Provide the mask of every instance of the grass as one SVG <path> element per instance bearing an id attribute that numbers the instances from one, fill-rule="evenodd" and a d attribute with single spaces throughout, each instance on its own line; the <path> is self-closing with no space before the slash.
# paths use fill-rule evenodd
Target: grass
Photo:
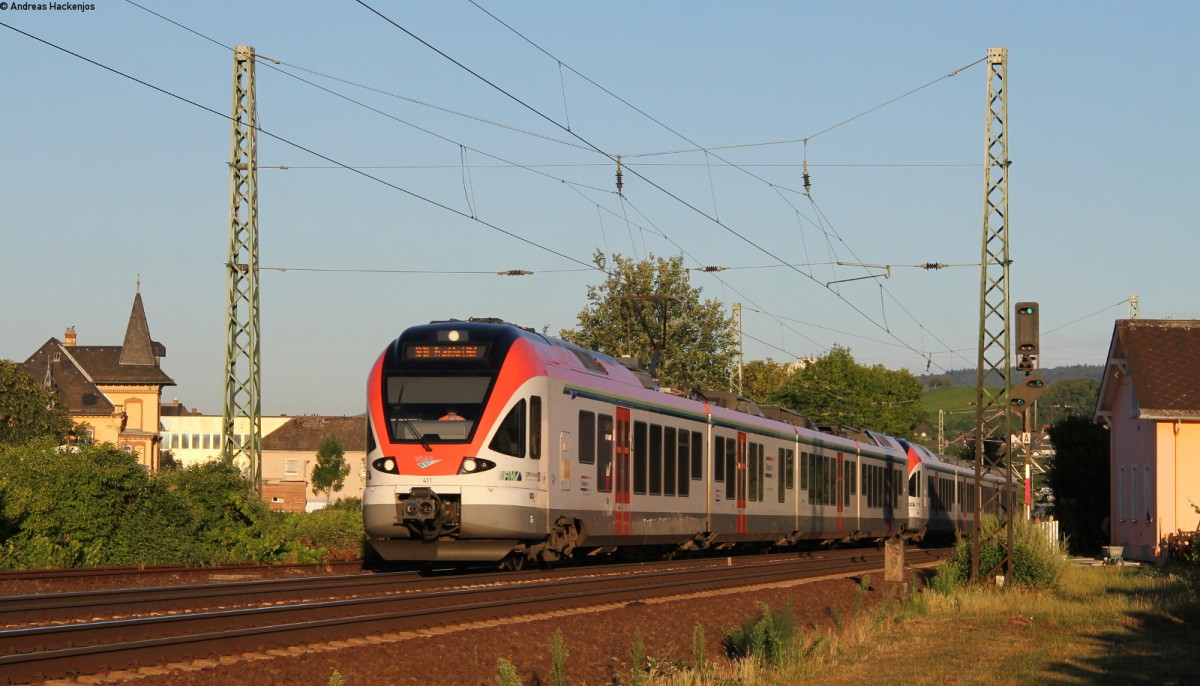
<path id="1" fill-rule="evenodd" d="M 1114 685 L 1147 684 L 1178 685 L 1200 683 L 1200 582 L 1200 575 L 1180 576 L 1155 569 L 1127 567 L 1069 567 L 1053 589 L 966 590 L 947 595 L 926 591 L 915 598 L 894 596 L 874 610 L 845 619 L 839 629 L 801 634 L 785 650 L 781 669 L 772 669 L 760 660 L 745 660 L 715 669 L 703 681 L 694 674 L 676 674 L 650 682 L 657 685 L 732 684 L 739 686 L 775 686 L 805 683 L 839 686 L 865 683 L 919 685 L 969 684 L 1058 685 L 1089 684 Z"/>
<path id="2" fill-rule="evenodd" d="M 949 596 L 928 593 L 926 615 L 894 624 L 865 654 L 863 663 L 841 665 L 823 684 L 852 684 L 872 674 L 871 665 L 889 664 L 888 683 L 915 684 L 1131 684 L 1194 684 L 1200 677 L 1200 657 L 1194 649 L 1200 637 L 1200 612 L 1194 587 L 1154 570 L 1074 567 L 1067 570 L 1057 588 L 1043 591 L 967 591 Z"/>

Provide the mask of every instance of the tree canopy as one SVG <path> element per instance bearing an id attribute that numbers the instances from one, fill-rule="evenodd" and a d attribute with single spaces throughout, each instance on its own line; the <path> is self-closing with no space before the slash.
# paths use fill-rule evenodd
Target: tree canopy
<path id="1" fill-rule="evenodd" d="M 0 445 L 23 445 L 41 438 L 48 438 L 60 443 L 73 427 L 66 410 L 52 391 L 45 389 L 18 364 L 9 360 L 0 360 Z"/>
<path id="2" fill-rule="evenodd" d="M 727 388 L 737 351 L 737 344 L 732 318 L 726 315 L 721 301 L 701 298 L 702 289 L 691 285 L 681 256 L 666 258 L 650 255 L 648 259 L 639 261 L 616 254 L 610 259 L 598 251 L 594 256 L 595 265 L 609 274 L 601 284 L 588 286 L 587 305 L 578 315 L 578 328 L 561 330 L 560 336 L 571 343 L 611 355 L 636 357 L 660 384 L 680 388 Z"/>
<path id="3" fill-rule="evenodd" d="M 1075 416 L 1089 418 L 1093 415 L 1097 404 L 1100 384 L 1096 379 L 1063 379 L 1050 384 L 1038 400 L 1039 417 L 1048 423 L 1053 423 L 1068 416 Z"/>
<path id="4" fill-rule="evenodd" d="M 742 395 L 760 404 L 768 404 L 773 403 L 775 397 L 791 377 L 793 371 L 788 365 L 774 361 L 769 358 L 765 360 L 755 360 L 744 363 L 742 370 Z"/>
<path id="5" fill-rule="evenodd" d="M 856 363 L 849 349 L 835 344 L 825 355 L 803 369 L 795 371 L 773 398 L 778 403 L 802 413 L 818 423 L 840 423 L 874 430 L 898 437 L 912 437 L 916 426 L 927 418 L 921 403 L 923 388 L 922 382 L 906 370 L 890 370 L 880 365 L 866 366 Z"/>
<path id="6" fill-rule="evenodd" d="M 1049 434 L 1055 450 L 1055 455 L 1047 470 L 1048 483 L 1054 492 L 1055 502 L 1054 511 L 1073 551 L 1081 553 L 1093 553 L 1108 542 L 1104 522 L 1110 511 L 1110 483 L 1109 434 L 1106 429 L 1083 417 L 1071 416 L 1049 428 Z"/>
<path id="7" fill-rule="evenodd" d="M 325 493 L 327 501 L 332 497 L 332 493 L 339 490 L 343 487 L 345 478 L 349 473 L 350 469 L 344 458 L 344 451 L 340 443 L 336 438 L 329 436 L 324 439 L 319 446 L 316 456 L 316 462 L 311 475 L 313 489 L 315 493 Z"/>

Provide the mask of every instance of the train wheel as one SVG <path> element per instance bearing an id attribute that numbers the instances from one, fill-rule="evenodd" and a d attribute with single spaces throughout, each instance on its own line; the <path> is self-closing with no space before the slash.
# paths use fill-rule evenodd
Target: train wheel
<path id="1" fill-rule="evenodd" d="M 522 553 L 511 553 L 501 561 L 499 567 L 501 571 L 519 571 L 524 567 L 525 557 Z"/>

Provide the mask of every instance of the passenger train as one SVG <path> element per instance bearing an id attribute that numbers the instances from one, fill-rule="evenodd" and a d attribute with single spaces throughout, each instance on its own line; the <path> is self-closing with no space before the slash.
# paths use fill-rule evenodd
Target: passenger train
<path id="1" fill-rule="evenodd" d="M 630 363 L 496 320 L 442 321 L 408 328 L 380 354 L 369 375 L 367 480 L 363 500 L 364 525 L 371 544 L 384 559 L 431 562 L 494 562 L 517 569 L 527 560 L 548 561 L 638 549 L 669 553 L 895 537 L 918 539 L 930 533 L 950 533 L 971 525 L 976 495 L 973 469 L 953 464 L 919 445 L 868 430 L 818 425 L 781 407 L 762 407 L 730 393 L 706 392 L 685 395 L 664 391 L 643 371 Z M 988 473 L 983 480 L 984 503 L 1001 503 L 995 492 L 1007 486 L 1002 474 Z"/>

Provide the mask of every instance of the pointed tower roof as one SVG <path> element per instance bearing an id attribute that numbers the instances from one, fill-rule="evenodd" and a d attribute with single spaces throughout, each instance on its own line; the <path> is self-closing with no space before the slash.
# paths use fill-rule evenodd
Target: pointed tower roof
<path id="1" fill-rule="evenodd" d="M 157 366 L 157 358 L 165 356 L 165 347 L 151 340 L 141 295 L 139 282 L 139 287 L 135 297 L 119 359 L 119 365 L 146 365 Z"/>

